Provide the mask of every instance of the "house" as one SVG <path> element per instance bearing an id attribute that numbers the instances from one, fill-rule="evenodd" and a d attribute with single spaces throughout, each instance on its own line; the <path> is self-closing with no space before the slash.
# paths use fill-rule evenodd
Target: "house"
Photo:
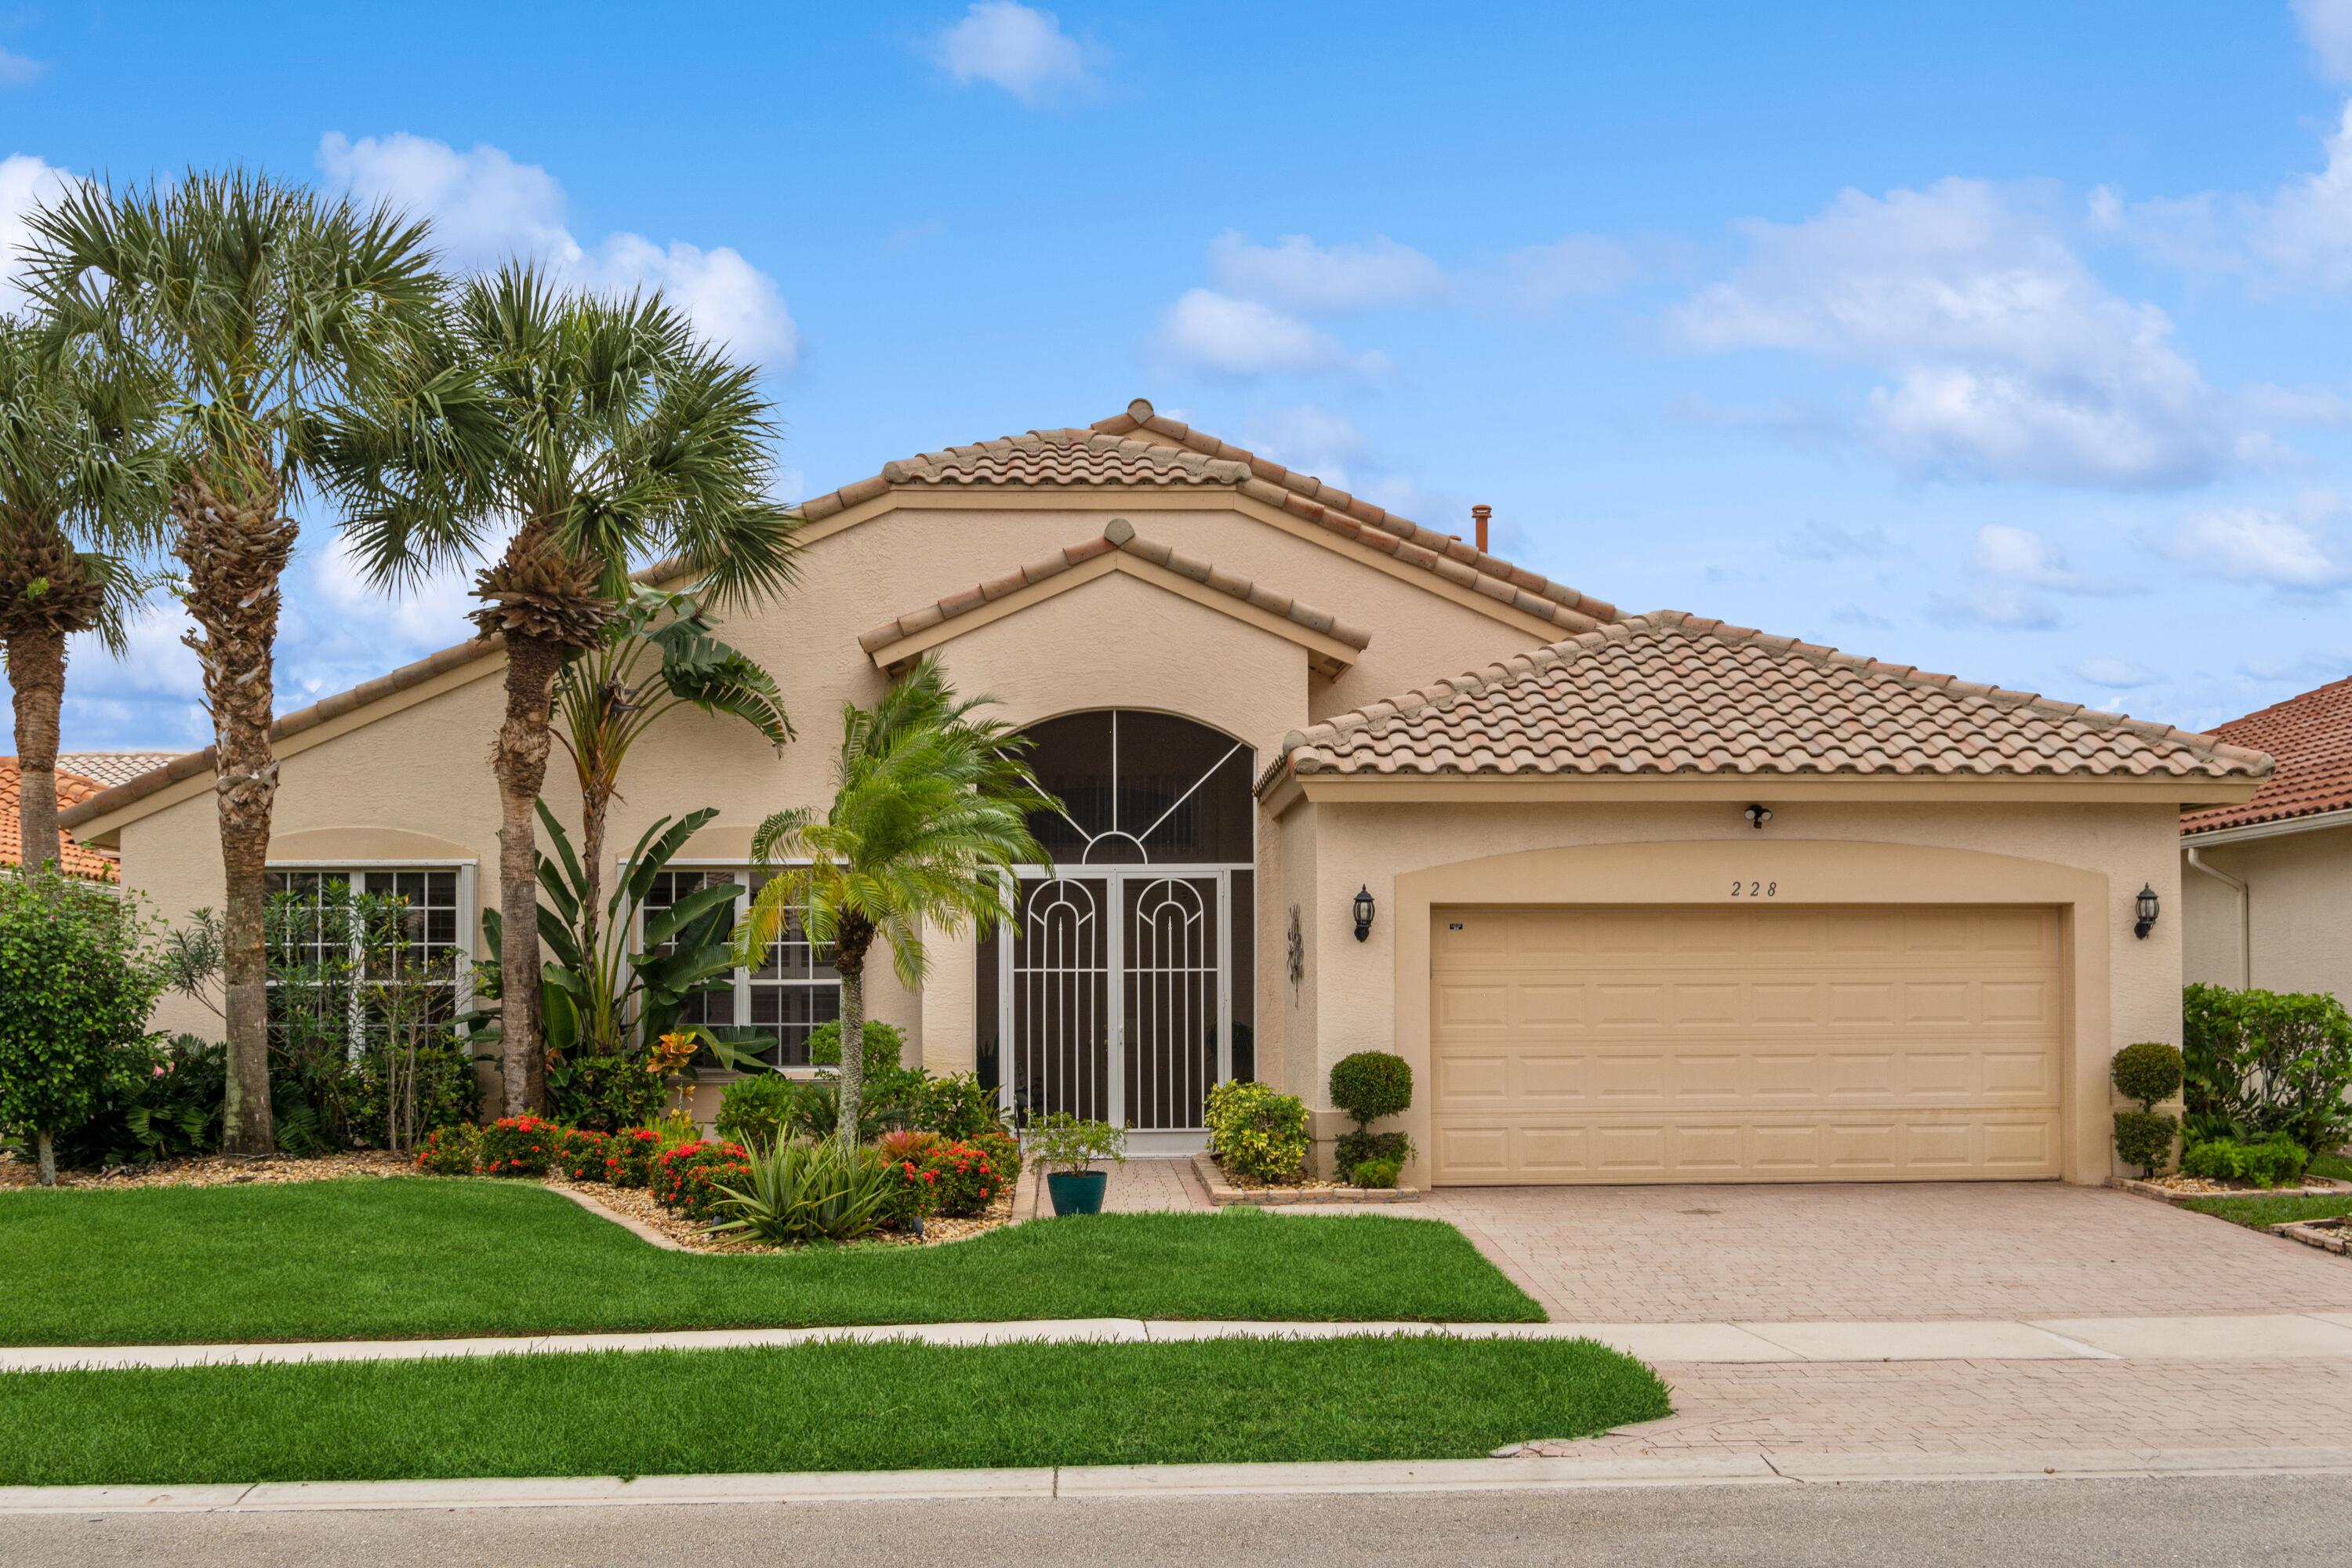
<path id="1" fill-rule="evenodd" d="M 2326 992 L 2352 1001 L 2352 678 L 2346 678 L 2219 727 L 2217 737 L 2273 754 L 2277 767 L 2268 782 L 2248 801 L 2185 814 L 2180 824 L 2184 895 L 2184 973 L 2187 981 L 2287 992 Z"/>
<path id="2" fill-rule="evenodd" d="M 22 865 L 20 800 L 21 776 L 16 756 L 0 756 L 0 869 Z M 61 828 L 56 863 L 67 875 L 112 883 L 118 876 L 114 857 L 85 847 L 69 829 Z M 88 800 L 108 786 L 101 781 L 68 769 L 71 759 L 60 756 L 54 774 L 59 805 L 68 808 Z"/>
<path id="3" fill-rule="evenodd" d="M 1022 873 L 1016 931 L 933 947 L 933 974 L 918 995 L 870 969 L 873 1015 L 898 1026 L 924 1067 L 981 1071 L 1013 1107 L 1068 1110 L 1131 1124 L 1131 1149 L 1197 1147 L 1205 1089 L 1226 1076 L 1256 1076 L 1324 1106 L 1329 1065 L 1354 1049 L 1396 1049 L 1415 1069 L 1413 1180 L 1446 1184 L 2106 1176 L 2109 1056 L 2126 1042 L 2178 1037 L 2179 921 L 2134 931 L 2139 892 L 2177 908 L 2179 812 L 2252 798 L 2271 765 L 2253 750 L 1678 614 L 1639 616 L 1489 554 L 1482 516 L 1470 541 L 1418 524 L 1134 404 L 1104 421 L 917 455 L 807 503 L 801 585 L 773 612 L 737 616 L 727 633 L 784 683 L 802 736 L 779 757 L 746 728 L 687 712 L 636 749 L 611 839 L 627 845 L 656 815 L 719 808 L 688 851 L 695 873 L 754 882 L 750 836 L 767 811 L 824 798 L 842 702 L 871 702 L 909 661 L 937 652 L 962 691 L 990 694 L 1036 739 L 1035 770 L 1069 810 L 1041 830 L 1055 864 Z M 499 647 L 457 647 L 281 720 L 274 866 L 289 886 L 320 872 L 408 880 L 458 956 L 470 950 L 497 858 L 498 801 L 485 752 L 501 714 Z M 121 853 L 126 879 L 169 914 L 218 900 L 210 761 L 194 754 L 76 807 L 77 831 Z M 737 973 L 727 1018 L 772 1029 L 787 1068 L 838 1001 L 824 955 L 786 935 L 761 967 Z M 560 767 L 549 779 L 551 809 L 577 811 Z"/>

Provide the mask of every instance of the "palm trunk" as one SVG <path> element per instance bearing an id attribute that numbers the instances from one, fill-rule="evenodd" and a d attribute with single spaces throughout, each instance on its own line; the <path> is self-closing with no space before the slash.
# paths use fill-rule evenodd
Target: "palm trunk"
<path id="1" fill-rule="evenodd" d="M 544 782 L 551 743 L 551 692 L 563 651 L 556 641 L 510 631 L 507 635 L 506 715 L 496 744 L 495 769 L 501 794 L 500 863 L 503 1102 L 508 1116 L 539 1111 L 544 1103 L 547 1069 L 540 995 L 541 944 L 538 933 L 535 805 Z"/>
<path id="2" fill-rule="evenodd" d="M 873 935 L 872 929 L 853 918 L 845 918 L 836 932 L 835 966 L 841 984 L 840 1044 L 837 1136 L 845 1152 L 855 1152 L 860 1145 L 864 1067 L 863 1031 L 865 1020 L 863 974 Z"/>
<path id="3" fill-rule="evenodd" d="M 43 1129 L 37 1132 L 38 1175 L 39 1185 L 53 1187 L 56 1184 L 56 1164 L 52 1131 Z"/>
<path id="4" fill-rule="evenodd" d="M 583 951 L 592 964 L 598 962 L 603 904 L 601 870 L 610 796 L 603 788 L 592 784 L 583 790 L 582 855 L 586 896 L 583 901 Z M 609 1008 L 604 1017 L 583 1021 L 595 1035 L 592 1053 L 599 1054 L 618 1049 L 621 1020 L 611 1017 Z M 614 1038 L 603 1037 L 609 1024 Z"/>
<path id="5" fill-rule="evenodd" d="M 244 505 L 223 499 L 199 476 L 173 492 L 173 506 L 180 529 L 174 552 L 189 571 L 188 610 L 203 632 L 183 638 L 198 654 L 215 733 L 215 795 L 225 878 L 223 963 L 228 1065 L 222 1146 L 230 1153 L 268 1153 L 275 1148 L 269 1100 L 268 981 L 263 922 L 268 855 L 278 771 L 272 742 L 274 642 L 280 604 L 278 583 L 298 533 L 296 523 L 280 514 L 278 492 L 270 485 Z"/>
<path id="6" fill-rule="evenodd" d="M 16 740 L 20 777 L 19 808 L 21 865 L 28 871 L 61 857 L 55 773 L 66 665 L 66 638 L 62 630 L 42 626 L 14 631 L 5 641 L 6 668 L 13 692 Z"/>

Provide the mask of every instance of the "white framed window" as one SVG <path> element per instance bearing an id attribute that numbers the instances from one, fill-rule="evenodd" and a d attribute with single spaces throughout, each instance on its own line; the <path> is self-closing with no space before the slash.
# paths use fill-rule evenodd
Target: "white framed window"
<path id="1" fill-rule="evenodd" d="M 729 989 L 688 999 L 682 1021 L 711 1026 L 735 1026 L 759 1030 L 774 1043 L 761 1054 L 772 1066 L 789 1069 L 809 1066 L 808 1037 L 816 1026 L 840 1017 L 840 984 L 831 948 L 812 942 L 795 911 L 758 966 L 737 966 Z M 746 889 L 735 908 L 746 911 L 772 873 L 741 867 L 673 868 L 658 874 L 644 905 L 646 911 L 666 908 L 698 889 L 730 881 Z"/>
<path id="2" fill-rule="evenodd" d="M 285 863 L 270 865 L 266 871 L 265 894 L 282 912 L 287 897 L 316 915 L 273 920 L 271 966 L 309 973 L 341 992 L 346 1048 L 356 1056 L 372 1030 L 367 998 L 388 986 L 425 992 L 425 1019 L 438 1025 L 453 1020 L 471 1004 L 472 931 L 468 917 L 475 906 L 476 866 L 472 863 Z M 357 897 L 398 899 L 404 903 L 405 952 L 395 975 L 380 957 L 369 955 L 349 921 L 336 921 L 327 913 L 333 895 L 343 889 Z M 280 1004 L 273 996 L 273 1014 L 282 1016 Z"/>

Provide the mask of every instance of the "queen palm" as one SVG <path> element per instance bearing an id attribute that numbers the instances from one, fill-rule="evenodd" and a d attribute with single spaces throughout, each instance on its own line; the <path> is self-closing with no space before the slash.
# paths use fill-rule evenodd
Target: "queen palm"
<path id="1" fill-rule="evenodd" d="M 69 637 L 93 631 L 110 650 L 121 653 L 125 623 L 145 584 L 126 558 L 158 543 L 167 502 L 166 458 L 156 439 L 157 410 L 138 377 L 83 349 L 45 353 L 38 326 L 27 320 L 0 316 L 0 650 L 12 690 L 20 788 L 21 864 L 29 870 L 58 855 L 58 799 L 54 782 Z"/>
<path id="2" fill-rule="evenodd" d="M 263 927 L 265 878 L 278 771 L 272 742 L 274 644 L 280 605 L 279 582 L 298 535 L 292 515 L 311 479 L 318 417 L 327 408 L 382 395 L 381 369 L 431 328 L 443 289 L 422 226 L 381 206 L 366 208 L 245 173 L 192 173 L 178 184 L 118 191 L 84 182 L 30 215 L 22 266 L 25 286 L 56 321 L 58 342 L 141 362 L 162 389 L 173 459 L 169 504 L 173 552 L 186 573 L 186 608 L 200 630 L 184 639 L 198 656 L 215 737 L 215 803 L 224 866 L 224 977 L 228 1070 L 223 1142 L 231 1152 L 263 1152 L 273 1146 L 268 1078 L 268 999 Z"/>
<path id="3" fill-rule="evenodd" d="M 874 942 L 888 943 L 894 973 L 909 988 L 920 984 L 929 968 L 925 931 L 951 935 L 971 929 L 981 934 L 1011 914 L 1014 866 L 1048 859 L 1027 824 L 1030 814 L 1060 808 L 1036 784 L 1021 760 L 1030 743 L 1007 725 L 975 716 L 991 698 L 957 699 L 935 658 L 923 659 L 870 710 L 845 704 L 833 802 L 822 815 L 805 806 L 770 815 L 754 833 L 753 859 L 772 871 L 737 931 L 738 963 L 754 964 L 796 915 L 813 943 L 831 947 L 842 990 L 838 1131 L 845 1146 L 857 1141 L 864 1062 L 865 976 Z"/>
<path id="4" fill-rule="evenodd" d="M 505 714 L 492 753 L 500 796 L 501 967 L 507 976 L 539 973 L 535 810 L 551 750 L 553 684 L 567 658 L 598 646 L 629 595 L 631 569 L 664 553 L 715 610 L 751 603 L 792 582 L 794 516 L 769 496 L 774 429 L 753 369 L 698 338 L 686 317 L 656 296 L 607 298 L 562 290 L 535 268 L 516 263 L 463 286 L 449 314 L 448 367 L 466 381 L 417 402 L 435 410 L 433 418 L 341 421 L 327 442 L 355 504 L 352 528 L 358 555 L 371 572 L 390 578 L 414 559 L 484 552 L 497 531 L 508 531 L 501 554 L 477 576 L 475 626 L 505 646 Z M 541 1107 L 547 1071 L 535 985 L 509 986 L 500 1018 L 505 1104 L 509 1114 Z M 453 520 L 432 499 L 446 492 L 462 502 Z M 415 370 L 427 382 L 446 373 L 429 362 Z"/>

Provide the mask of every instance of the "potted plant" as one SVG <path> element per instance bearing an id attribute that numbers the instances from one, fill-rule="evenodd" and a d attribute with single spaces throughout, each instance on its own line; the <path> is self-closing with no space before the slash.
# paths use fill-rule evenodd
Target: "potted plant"
<path id="1" fill-rule="evenodd" d="M 1124 1163 L 1124 1131 L 1099 1121 L 1083 1121 L 1066 1112 L 1052 1112 L 1034 1120 L 1024 1137 L 1031 1155 L 1044 1171 L 1055 1215 L 1099 1214 L 1108 1180 L 1107 1172 L 1092 1168 L 1098 1159 Z"/>

